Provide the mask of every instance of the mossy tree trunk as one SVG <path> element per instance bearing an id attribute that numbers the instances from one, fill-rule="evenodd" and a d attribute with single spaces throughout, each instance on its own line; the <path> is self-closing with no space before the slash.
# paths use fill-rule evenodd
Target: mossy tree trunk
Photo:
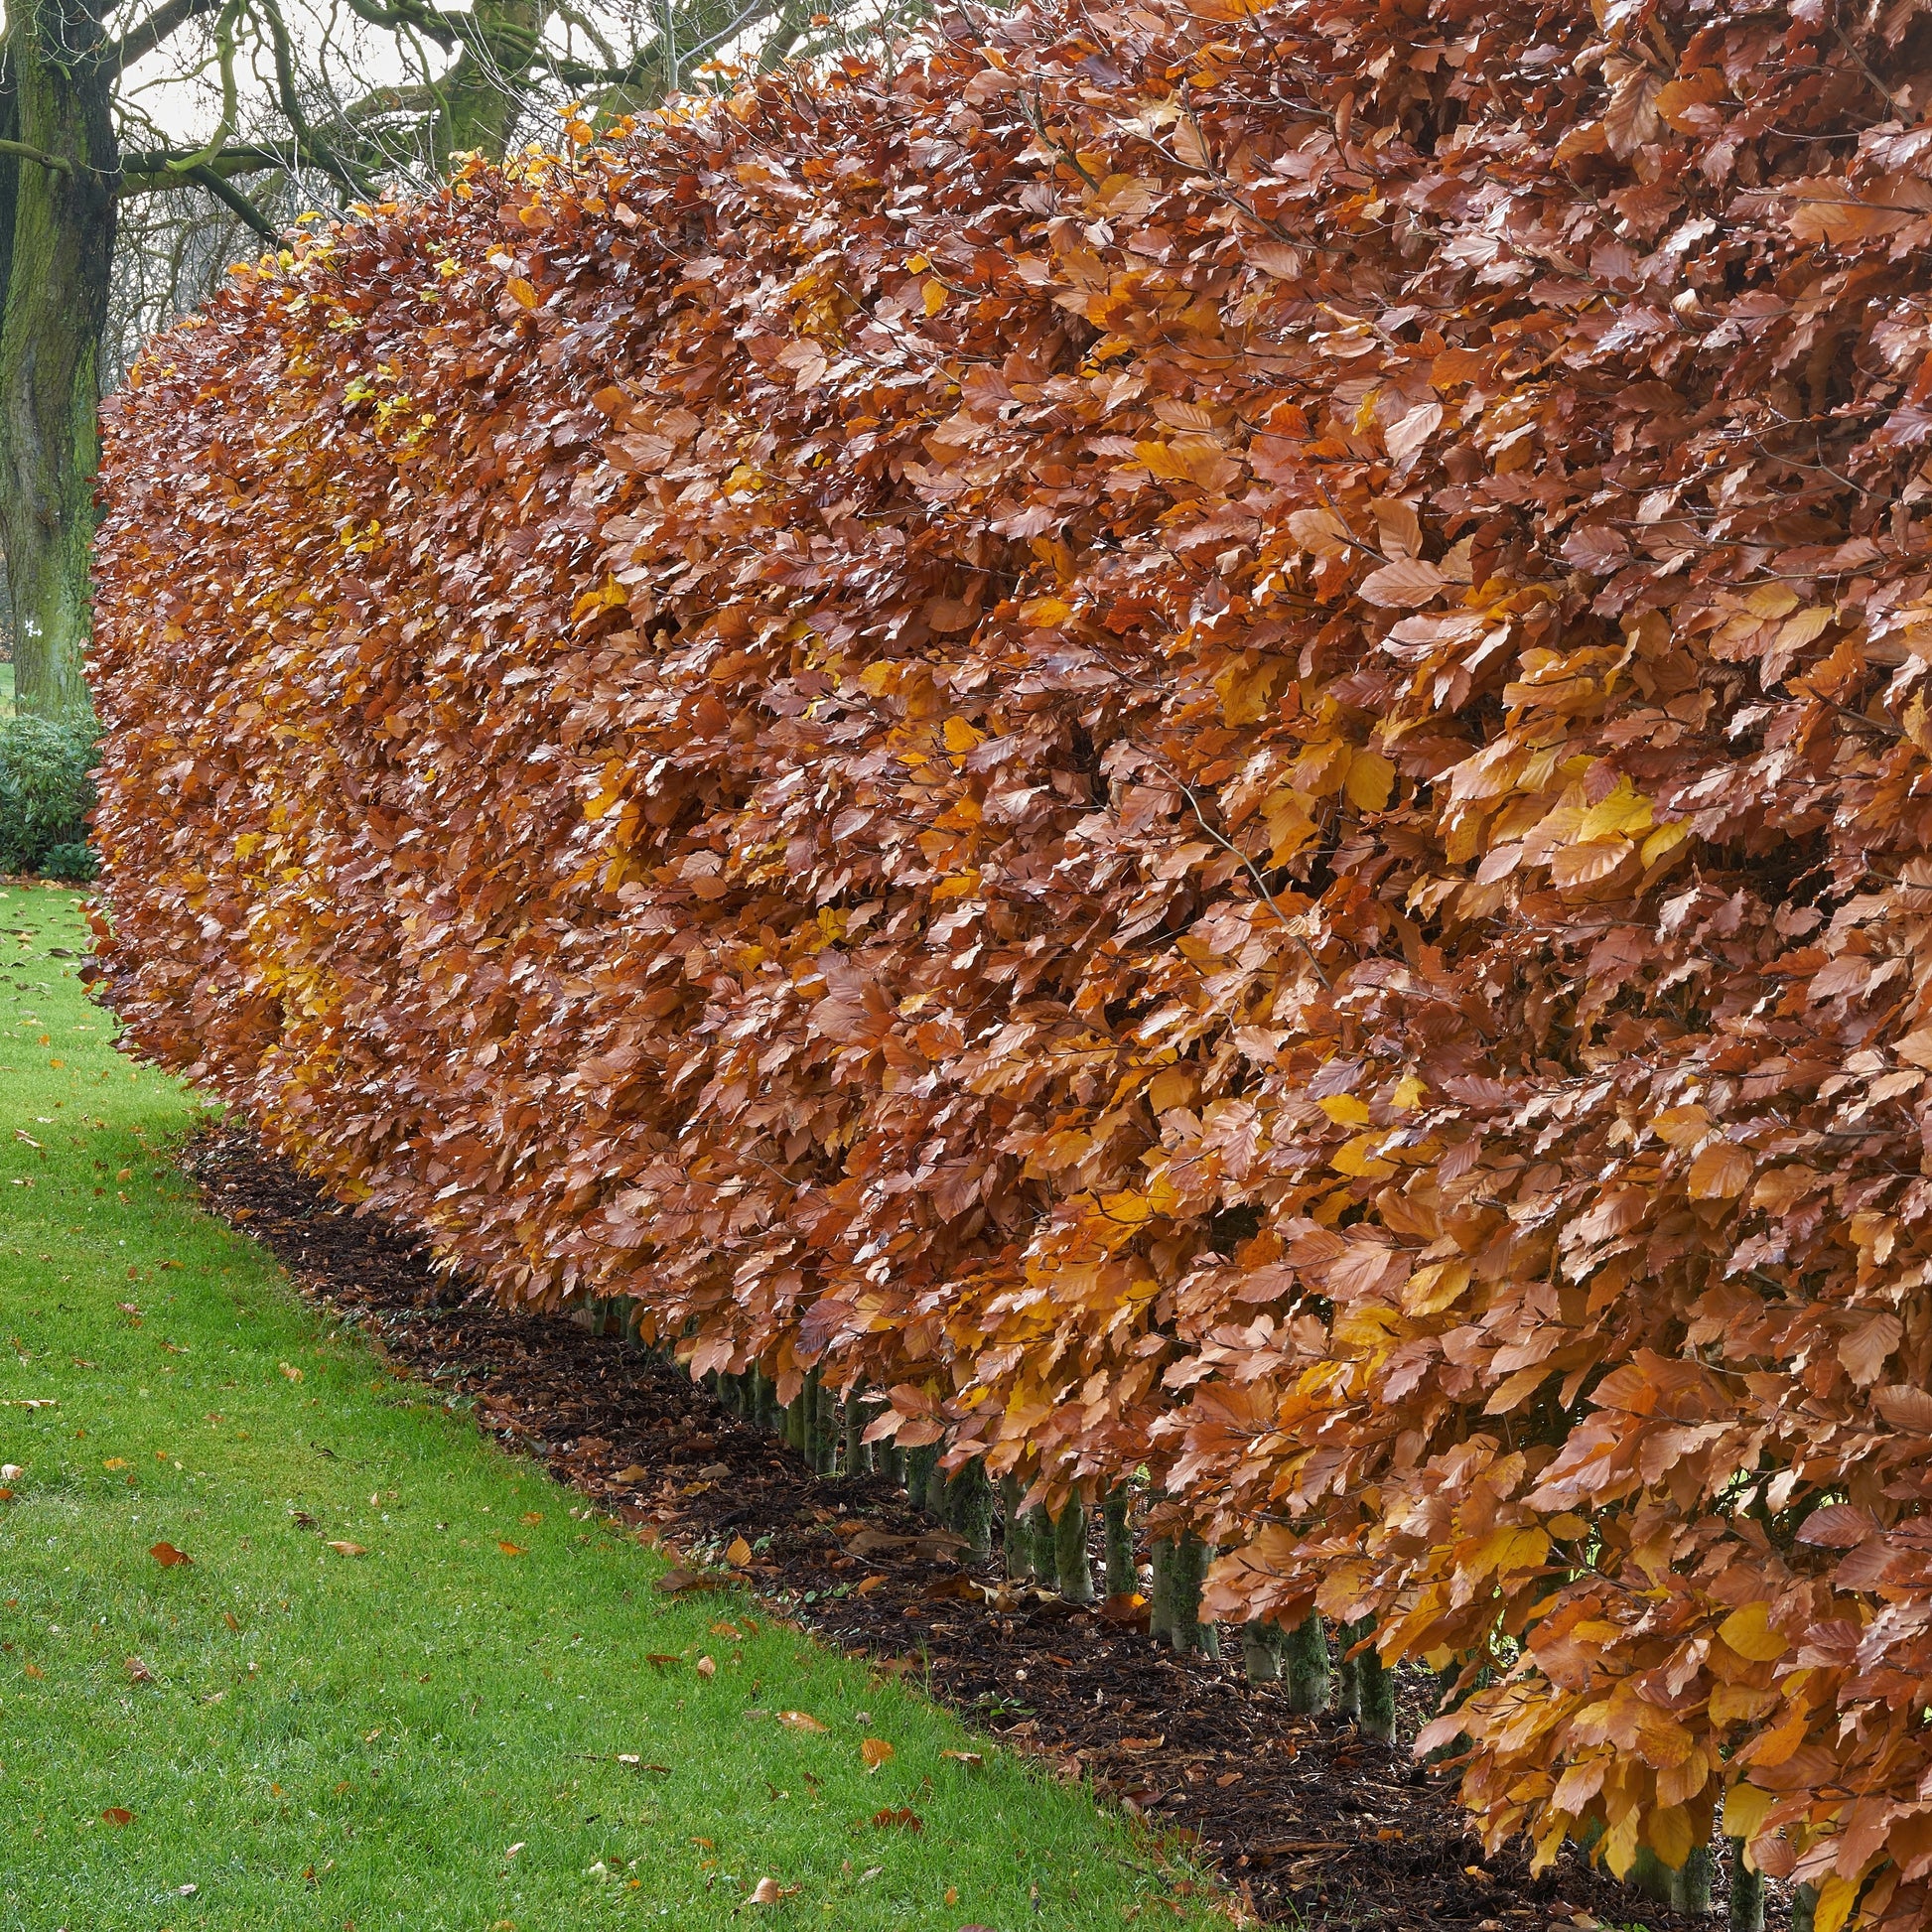
<path id="1" fill-rule="evenodd" d="M 110 114 L 117 74 L 97 0 L 25 0 L 11 7 L 0 53 L 0 140 L 13 145 L 0 158 L 0 538 L 4 542 L 14 617 L 16 693 L 19 709 L 52 719 L 83 715 L 90 706 L 80 667 L 90 628 L 89 555 L 95 519 L 92 482 L 97 462 L 98 346 L 107 312 L 118 190 L 118 152 Z"/>

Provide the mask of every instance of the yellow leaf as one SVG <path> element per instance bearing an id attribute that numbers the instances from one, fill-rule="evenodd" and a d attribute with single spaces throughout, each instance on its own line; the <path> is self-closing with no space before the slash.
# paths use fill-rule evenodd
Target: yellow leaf
<path id="1" fill-rule="evenodd" d="M 1343 787 L 1345 796 L 1361 810 L 1380 811 L 1386 808 L 1392 792 L 1395 772 L 1392 762 L 1379 754 L 1371 751 L 1356 752 L 1350 763 Z"/>
<path id="2" fill-rule="evenodd" d="M 806 1732 L 825 1733 L 829 1727 L 810 1715 L 801 1711 L 787 1711 L 779 1713 L 778 1722 L 783 1725 Z"/>
<path id="3" fill-rule="evenodd" d="M 1654 830 L 1645 840 L 1640 853 L 1640 862 L 1647 868 L 1681 844 L 1690 836 L 1690 827 L 1687 821 L 1672 821 Z"/>
<path id="4" fill-rule="evenodd" d="M 1145 1196 L 1137 1192 L 1123 1191 L 1102 1197 L 1100 1204 L 1107 1219 L 1119 1224 L 1138 1226 L 1152 1218 L 1153 1210 Z"/>
<path id="5" fill-rule="evenodd" d="M 1718 1634 L 1734 1653 L 1751 1662 L 1769 1662 L 1784 1654 L 1788 1646 L 1786 1638 L 1770 1626 L 1768 1620 L 1768 1603 L 1757 1601 L 1745 1605 L 1732 1612 L 1719 1627 Z"/>
<path id="6" fill-rule="evenodd" d="M 868 1736 L 862 1741 L 861 1753 L 869 1774 L 875 1773 L 896 1755 L 895 1748 L 888 1740 Z"/>
<path id="7" fill-rule="evenodd" d="M 943 729 L 943 741 L 948 752 L 957 755 L 969 754 L 982 740 L 984 735 L 962 717 L 954 716 L 946 719 Z"/>
<path id="8" fill-rule="evenodd" d="M 1391 1104 L 1398 1109 L 1406 1111 L 1414 1108 L 1425 1098 L 1428 1091 L 1426 1083 L 1414 1073 L 1406 1075 L 1398 1084 L 1391 1097 Z"/>
<path id="9" fill-rule="evenodd" d="M 1476 1546 L 1469 1556 L 1458 1563 L 1458 1568 L 1473 1576 L 1521 1571 L 1540 1567 L 1547 1558 L 1550 1546 L 1549 1534 L 1537 1526 L 1510 1526 L 1494 1530 Z"/>
<path id="10" fill-rule="evenodd" d="M 519 277 L 511 277 L 506 284 L 507 291 L 516 302 L 526 308 L 534 308 L 538 300 L 537 290 L 526 280 Z"/>
<path id="11" fill-rule="evenodd" d="M 1221 700 L 1225 722 L 1232 726 L 1256 723 L 1267 717 L 1271 706 L 1273 689 L 1280 671 L 1279 661 L 1270 659 L 1254 660 L 1251 655 L 1230 665 L 1215 677 L 1214 687 Z"/>
<path id="12" fill-rule="evenodd" d="M 1813 1915 L 1813 1932 L 1840 1932 L 1850 1915 L 1861 1888 L 1862 1878 L 1847 1878 L 1836 1873 L 1826 1879 L 1819 1888 Z"/>
<path id="13" fill-rule="evenodd" d="M 751 1561 L 753 1553 L 752 1547 L 742 1536 L 734 1539 L 726 1551 L 727 1562 L 734 1567 L 742 1567 Z"/>
<path id="14" fill-rule="evenodd" d="M 1728 1838 L 1748 1841 L 1755 1836 L 1775 1802 L 1772 1794 L 1746 1782 L 1739 1782 L 1731 1786 L 1725 1795 L 1723 1812 L 1723 1834 Z"/>
<path id="15" fill-rule="evenodd" d="M 1019 615 L 1024 621 L 1037 627 L 1048 628 L 1066 623 L 1073 616 L 1072 607 L 1058 597 L 1048 595 L 1031 600 L 1020 606 Z"/>
<path id="16" fill-rule="evenodd" d="M 1781 584 L 1768 584 L 1754 588 L 1744 600 L 1746 611 L 1761 621 L 1783 618 L 1796 609 L 1799 603 L 1798 597 L 1788 586 Z"/>
<path id="17" fill-rule="evenodd" d="M 1644 1836 L 1663 1863 L 1674 1870 L 1681 1869 L 1693 1847 L 1693 1833 L 1686 1811 L 1682 1806 L 1672 1805 L 1652 1812 L 1646 1820 Z"/>
<path id="18" fill-rule="evenodd" d="M 1331 1155 L 1329 1165 L 1334 1171 L 1355 1177 L 1384 1177 L 1396 1172 L 1393 1164 L 1378 1158 L 1378 1135 L 1372 1133 L 1356 1136 Z"/>
<path id="19" fill-rule="evenodd" d="M 346 1558 L 357 1558 L 366 1554 L 364 1548 L 350 1541 L 343 1540 L 331 1540 L 326 1547 Z"/>
<path id="20" fill-rule="evenodd" d="M 1197 1095 L 1197 1080 L 1193 1071 L 1175 1066 L 1162 1069 L 1149 1084 L 1148 1093 L 1149 1103 L 1157 1115 L 1191 1104 Z"/>
<path id="21" fill-rule="evenodd" d="M 1416 1271 L 1404 1289 L 1402 1299 L 1405 1313 L 1419 1317 L 1440 1312 L 1453 1305 L 1467 1288 L 1470 1278 L 1470 1267 L 1464 1262 L 1450 1261 L 1426 1266 Z"/>
<path id="22" fill-rule="evenodd" d="M 1626 778 L 1619 778 L 1608 796 L 1584 812 L 1578 834 L 1580 841 L 1590 841 L 1616 833 L 1632 837 L 1649 831 L 1653 823 L 1650 800 L 1634 789 Z"/>
<path id="23" fill-rule="evenodd" d="M 922 297 L 923 310 L 927 317 L 934 317 L 942 311 L 947 301 L 947 293 L 943 285 L 936 280 L 928 280 L 924 285 Z"/>
<path id="24" fill-rule="evenodd" d="M 1365 1125 L 1371 1118 L 1369 1107 L 1358 1097 L 1350 1093 L 1322 1096 L 1317 1103 L 1329 1120 L 1341 1125 Z"/>
<path id="25" fill-rule="evenodd" d="M 526 1553 L 524 1549 L 507 1540 L 499 1539 L 496 1545 L 502 1554 L 513 1557 L 520 1556 Z"/>
<path id="26" fill-rule="evenodd" d="M 1689 1177 L 1689 1191 L 1693 1199 L 1730 1199 L 1741 1193 L 1749 1182 L 1752 1173 L 1752 1163 L 1746 1151 L 1732 1143 L 1720 1141 L 1706 1147 L 1693 1162 Z"/>
<path id="27" fill-rule="evenodd" d="M 627 590 L 613 578 L 602 587 L 580 594 L 573 603 L 570 620 L 574 622 L 585 617 L 610 609 L 627 605 Z"/>

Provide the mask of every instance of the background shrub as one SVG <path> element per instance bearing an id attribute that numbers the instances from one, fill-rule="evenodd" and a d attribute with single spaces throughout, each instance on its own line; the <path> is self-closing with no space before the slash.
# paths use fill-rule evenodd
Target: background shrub
<path id="1" fill-rule="evenodd" d="M 0 722 L 0 873 L 40 872 L 66 879 L 92 879 L 94 858 L 87 844 L 86 820 L 96 800 L 91 774 L 98 735 L 91 722 L 78 725 L 55 723 L 30 716 Z"/>

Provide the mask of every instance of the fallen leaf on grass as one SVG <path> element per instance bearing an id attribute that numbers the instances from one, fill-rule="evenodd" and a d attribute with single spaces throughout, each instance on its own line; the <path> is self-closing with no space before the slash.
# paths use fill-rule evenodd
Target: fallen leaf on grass
<path id="1" fill-rule="evenodd" d="M 830 1728 L 812 1716 L 801 1711 L 783 1711 L 778 1714 L 778 1722 L 783 1725 L 806 1732 L 826 1733 Z"/>
<path id="2" fill-rule="evenodd" d="M 875 1828 L 887 1829 L 894 1828 L 903 1829 L 915 1834 L 923 1831 L 923 1821 L 908 1807 L 888 1807 L 876 1812 L 872 1821 Z"/>
<path id="3" fill-rule="evenodd" d="M 302 1369 L 285 1362 L 279 1362 L 278 1367 L 280 1372 L 293 1383 L 300 1383 L 305 1378 Z"/>
<path id="4" fill-rule="evenodd" d="M 130 1655 L 124 1659 L 124 1666 L 131 1682 L 137 1684 L 149 1684 L 154 1682 L 153 1673 L 138 1655 Z"/>
<path id="5" fill-rule="evenodd" d="M 681 1663 L 682 1659 L 676 1655 L 661 1653 L 646 1653 L 646 1661 L 660 1670 Z"/>
<path id="6" fill-rule="evenodd" d="M 31 1662 L 27 1662 L 23 1666 L 24 1674 L 29 1678 L 35 1680 L 44 1680 L 45 1674 L 41 1668 Z"/>
<path id="7" fill-rule="evenodd" d="M 671 1594 L 719 1588 L 726 1579 L 715 1575 L 690 1570 L 680 1566 L 674 1566 L 658 1579 L 654 1587 L 659 1593 Z"/>
<path id="8" fill-rule="evenodd" d="M 103 1821 L 117 1828 L 129 1825 L 133 1822 L 133 1814 L 125 1808 L 117 1807 L 110 1807 L 103 1810 L 100 1815 Z"/>
<path id="9" fill-rule="evenodd" d="M 708 1680 L 715 1677 L 717 1668 L 714 1660 L 708 1655 L 701 1655 L 695 1666 L 698 1675 Z"/>
<path id="10" fill-rule="evenodd" d="M 346 1540 L 330 1540 L 326 1547 L 346 1558 L 358 1558 L 367 1554 L 363 1547 Z"/>
<path id="11" fill-rule="evenodd" d="M 975 1751 L 956 1749 L 944 1749 L 940 1754 L 942 1758 L 957 1761 L 969 1769 L 982 1767 L 984 1763 L 983 1753 Z"/>
<path id="12" fill-rule="evenodd" d="M 128 1459 L 116 1456 L 104 1459 L 102 1465 L 104 1470 L 115 1470 L 128 1468 L 129 1464 Z"/>
<path id="13" fill-rule="evenodd" d="M 497 1545 L 498 1551 L 507 1556 L 516 1557 L 526 1554 L 525 1549 L 507 1540 L 499 1539 Z"/>
<path id="14" fill-rule="evenodd" d="M 869 1774 L 876 1772 L 896 1756 L 895 1748 L 889 1741 L 874 1737 L 867 1737 L 862 1741 L 861 1753 Z"/>
<path id="15" fill-rule="evenodd" d="M 747 1896 L 746 1903 L 765 1905 L 778 1903 L 798 1890 L 797 1886 L 783 1887 L 773 1878 L 767 1876 L 761 1877 Z"/>
<path id="16" fill-rule="evenodd" d="M 739 1626 L 729 1621 L 720 1620 L 710 1625 L 710 1634 L 725 1637 L 735 1642 L 743 1640 L 744 1632 Z"/>
<path id="17" fill-rule="evenodd" d="M 193 1559 L 168 1541 L 161 1541 L 150 1547 L 149 1553 L 152 1559 L 165 1568 L 192 1565 Z"/>
<path id="18" fill-rule="evenodd" d="M 521 1520 L 525 1525 L 536 1525 L 541 1523 L 543 1519 L 542 1512 L 527 1511 L 522 1513 Z"/>

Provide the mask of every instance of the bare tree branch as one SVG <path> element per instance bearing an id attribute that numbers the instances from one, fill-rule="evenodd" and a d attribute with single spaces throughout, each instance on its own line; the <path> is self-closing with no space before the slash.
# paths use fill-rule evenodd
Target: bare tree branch
<path id="1" fill-rule="evenodd" d="M 118 71 L 122 71 L 161 46 L 185 25 L 217 9 L 221 0 L 167 0 L 125 34 L 107 50 L 107 61 Z"/>
<path id="2" fill-rule="evenodd" d="M 36 163 L 42 167 L 74 178 L 75 164 L 69 158 L 48 153 L 38 148 L 10 139 L 0 139 L 0 155 L 8 155 Z"/>
<path id="3" fill-rule="evenodd" d="M 254 205 L 211 167 L 202 164 L 188 171 L 188 179 L 205 189 L 253 230 L 259 237 L 272 243 L 278 239 L 277 230 Z"/>

